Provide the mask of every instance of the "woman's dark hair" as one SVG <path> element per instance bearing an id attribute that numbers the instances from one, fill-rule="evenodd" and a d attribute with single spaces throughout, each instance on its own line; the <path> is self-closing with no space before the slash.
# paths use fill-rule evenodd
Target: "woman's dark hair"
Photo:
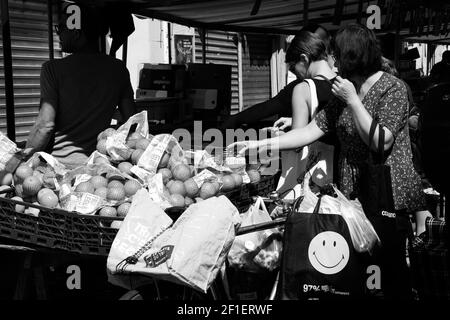
<path id="1" fill-rule="evenodd" d="M 286 54 L 286 59 L 285 59 L 287 63 L 296 63 L 300 61 L 301 54 L 305 54 L 311 61 L 325 60 L 327 56 L 325 43 L 321 39 L 318 35 L 315 34 L 308 31 L 300 31 L 294 38 L 288 48 Z"/>
<path id="2" fill-rule="evenodd" d="M 354 75 L 358 75 L 363 77 L 367 77 L 382 69 L 382 56 L 380 46 L 373 31 L 372 31 L 365 26 L 360 24 L 350 24 L 339 29 L 333 42 L 333 50 L 338 66 L 339 72 L 345 79 Z"/>
<path id="3" fill-rule="evenodd" d="M 324 27 L 318 24 L 314 23 L 307 23 L 299 32 L 308 31 L 317 35 L 318 35 L 321 40 L 325 43 L 326 49 L 327 54 L 331 54 L 330 46 L 331 42 L 331 35 L 328 30 Z"/>

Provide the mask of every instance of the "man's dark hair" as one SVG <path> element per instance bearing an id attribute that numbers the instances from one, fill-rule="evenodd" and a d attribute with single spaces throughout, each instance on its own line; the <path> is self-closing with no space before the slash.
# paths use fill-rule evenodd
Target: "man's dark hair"
<path id="1" fill-rule="evenodd" d="M 286 63 L 296 63 L 300 61 L 301 54 L 305 54 L 311 61 L 325 60 L 327 56 L 326 52 L 326 48 L 325 44 L 317 34 L 312 33 L 308 31 L 300 31 L 294 38 L 291 42 L 287 50 L 286 55 Z"/>
<path id="2" fill-rule="evenodd" d="M 333 49 L 336 60 L 338 64 L 338 68 L 341 75 L 346 78 L 356 75 L 364 77 L 368 77 L 381 69 L 382 65 L 382 56 L 380 47 L 374 32 L 363 25 L 359 24 L 350 24 L 339 29 L 333 42 Z"/>
<path id="3" fill-rule="evenodd" d="M 80 19 L 81 21 L 81 31 L 86 37 L 90 41 L 96 41 L 100 37 L 106 36 L 109 30 L 107 19 L 102 8 L 98 7 L 76 4 L 80 7 L 81 15 Z M 69 16 L 66 12 L 65 6 L 61 17 L 59 25 L 60 29 L 62 28 L 66 28 L 66 22 Z"/>
<path id="4" fill-rule="evenodd" d="M 442 56 L 442 60 L 448 63 L 449 61 L 450 63 L 450 50 L 447 50 L 443 52 Z"/>

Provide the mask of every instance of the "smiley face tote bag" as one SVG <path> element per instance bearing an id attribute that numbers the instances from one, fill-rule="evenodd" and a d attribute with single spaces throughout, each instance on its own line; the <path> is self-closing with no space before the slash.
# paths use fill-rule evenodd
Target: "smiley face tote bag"
<path id="1" fill-rule="evenodd" d="M 363 272 L 356 252 L 353 247 L 349 229 L 344 219 L 340 214 L 318 214 L 321 200 L 320 196 L 313 212 L 292 212 L 288 217 L 286 222 L 279 284 L 277 292 L 279 299 L 287 300 L 310 299 L 336 299 L 360 297 L 364 291 Z"/>

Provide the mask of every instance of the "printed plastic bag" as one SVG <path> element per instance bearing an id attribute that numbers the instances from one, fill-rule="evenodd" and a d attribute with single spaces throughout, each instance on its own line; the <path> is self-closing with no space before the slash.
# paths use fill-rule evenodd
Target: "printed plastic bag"
<path id="1" fill-rule="evenodd" d="M 123 161 L 127 160 L 131 155 L 132 151 L 133 150 L 126 145 L 126 140 L 128 136 L 133 125 L 137 125 L 134 132 L 139 133 L 143 138 L 148 138 L 149 134 L 148 129 L 148 124 L 147 111 L 143 111 L 134 115 L 128 119 L 126 123 L 119 127 L 113 135 L 109 136 L 106 140 L 106 149 L 108 154 L 113 161 Z"/>
<path id="2" fill-rule="evenodd" d="M 321 201 L 318 213 L 323 214 L 338 214 L 342 216 L 347 224 L 351 237 L 354 248 L 357 252 L 368 252 L 370 253 L 373 248 L 380 240 L 376 232 L 371 223 L 365 215 L 361 205 L 358 200 L 350 201 L 332 184 L 335 193 L 337 197 L 326 195 L 321 196 Z M 311 175 L 307 173 L 303 184 L 304 194 L 304 198 L 298 210 L 300 213 L 305 212 L 313 212 L 319 198 L 317 195 L 312 192 L 309 186 Z"/>
<path id="3" fill-rule="evenodd" d="M 273 229 L 249 233 L 236 237 L 230 250 L 228 256 L 228 260 L 230 265 L 238 269 L 242 269 L 246 271 L 257 272 L 263 270 L 272 271 L 279 266 L 282 247 L 282 243 L 277 239 L 278 229 L 274 228 Z M 262 198 L 258 197 L 257 201 L 251 206 L 247 212 L 242 215 L 242 220 L 241 227 L 272 221 L 268 213 Z"/>
<path id="4" fill-rule="evenodd" d="M 167 222 L 160 223 L 156 231 L 147 232 L 141 236 L 134 233 L 138 230 L 129 220 L 144 215 L 155 215 L 154 209 L 159 216 L 165 216 L 160 208 L 149 199 L 138 199 L 148 205 L 145 206 L 134 201 L 114 242 L 109 255 L 107 264 L 109 272 L 115 277 L 128 273 L 140 274 L 189 286 L 202 292 L 206 292 L 216 277 L 225 261 L 227 253 L 234 239 L 235 226 L 239 221 L 238 211 L 225 196 L 213 197 L 190 206 L 169 229 Z M 150 221 L 142 227 L 147 228 L 155 222 Z M 130 286 L 126 281 L 122 281 L 123 286 Z M 138 219 L 138 224 L 142 221 Z M 145 237 L 146 241 L 142 241 Z"/>
<path id="5" fill-rule="evenodd" d="M 4 170 L 6 166 L 6 165 L 11 158 L 21 149 L 17 148 L 16 144 L 10 140 L 7 136 L 0 132 L 0 171 Z"/>

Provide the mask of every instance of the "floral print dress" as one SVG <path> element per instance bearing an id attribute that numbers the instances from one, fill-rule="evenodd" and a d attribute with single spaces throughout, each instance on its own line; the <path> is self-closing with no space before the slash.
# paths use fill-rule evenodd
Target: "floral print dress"
<path id="1" fill-rule="evenodd" d="M 381 125 L 391 131 L 394 137 L 394 142 L 391 149 L 386 152 L 388 155 L 385 163 L 391 167 L 391 176 L 394 202 L 396 210 L 406 210 L 410 212 L 425 209 L 425 199 L 421 187 L 421 181 L 413 166 L 410 141 L 407 122 L 409 109 L 407 91 L 403 82 L 390 74 L 384 72 L 381 76 L 372 86 L 362 100 L 363 105 L 372 117 Z M 315 120 L 318 127 L 325 133 L 335 132 L 339 141 L 340 149 L 338 166 L 339 170 L 339 189 L 349 198 L 353 199 L 358 196 L 360 168 L 367 160 L 369 156 L 369 148 L 360 137 L 353 119 L 352 111 L 341 101 L 334 99 L 328 106 L 316 115 Z"/>

